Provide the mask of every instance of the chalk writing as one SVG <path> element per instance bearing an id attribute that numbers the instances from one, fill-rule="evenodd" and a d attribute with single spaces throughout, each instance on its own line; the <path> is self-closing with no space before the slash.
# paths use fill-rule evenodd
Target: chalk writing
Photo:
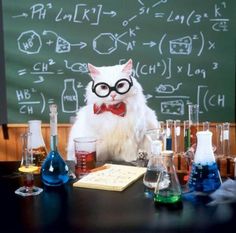
<path id="1" fill-rule="evenodd" d="M 22 115 L 32 115 L 36 113 L 47 116 L 46 108 L 47 104 L 56 102 L 60 109 L 62 121 L 66 122 L 70 115 L 75 113 L 84 103 L 84 97 L 85 87 L 89 81 L 87 64 L 101 65 L 122 64 L 130 58 L 134 60 L 132 75 L 138 79 L 142 85 L 147 100 L 157 113 L 160 119 L 169 117 L 187 119 L 187 104 L 191 102 L 200 104 L 200 112 L 204 118 L 214 109 L 229 109 L 229 99 L 233 89 L 230 83 L 234 74 L 228 61 L 234 60 L 234 55 L 230 47 L 232 43 L 232 15 L 234 3 L 221 0 L 201 3 L 196 0 L 186 1 L 151 0 L 147 1 L 140 0 L 126 1 L 98 1 L 65 2 L 52 0 L 46 3 L 39 3 L 34 0 L 30 0 L 25 3 L 18 3 L 14 9 L 4 14 L 4 22 L 7 33 L 6 48 L 6 55 L 9 61 L 15 61 L 14 65 L 7 66 L 8 81 L 13 80 L 15 87 L 9 88 L 10 95 L 14 95 L 18 108 L 18 113 Z M 10 9 L 8 1 L 3 1 L 3 9 Z M 223 81 L 223 74 L 229 71 L 229 79 Z M 25 88 L 19 88 L 21 82 L 26 84 Z M 10 47 L 14 49 L 14 53 L 10 51 Z M 9 30 L 14 27 L 14 31 Z"/>

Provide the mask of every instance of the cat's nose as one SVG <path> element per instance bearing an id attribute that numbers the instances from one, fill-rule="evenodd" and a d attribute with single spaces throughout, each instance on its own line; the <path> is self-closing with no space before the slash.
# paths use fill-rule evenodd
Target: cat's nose
<path id="1" fill-rule="evenodd" d="M 113 101 L 117 95 L 116 93 L 111 93 L 110 96 L 112 97 Z"/>

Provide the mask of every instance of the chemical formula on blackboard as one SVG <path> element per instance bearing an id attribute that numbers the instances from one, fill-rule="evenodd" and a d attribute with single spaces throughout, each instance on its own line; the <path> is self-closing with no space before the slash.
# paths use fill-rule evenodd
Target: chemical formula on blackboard
<path id="1" fill-rule="evenodd" d="M 87 64 L 91 63 L 97 66 L 111 65 L 124 63 L 130 58 L 134 60 L 133 76 L 137 78 L 143 87 L 149 106 L 155 110 L 160 120 L 171 119 L 178 119 L 183 120 L 187 118 L 187 105 L 192 102 L 200 105 L 200 121 L 235 121 L 235 70 L 234 39 L 235 31 L 233 21 L 236 4 L 232 1 L 220 0 L 205 2 L 180 0 L 154 0 L 146 1 L 142 0 L 96 1 L 77 1 L 65 2 L 61 0 L 54 0 L 41 3 L 33 0 L 15 2 L 14 7 L 8 0 L 2 0 L 4 31 L 4 50 L 5 56 L 7 95 L 12 103 L 8 108 L 9 122 L 25 122 L 33 116 L 42 120 L 47 119 L 46 106 L 51 103 L 57 103 L 60 123 L 67 123 L 72 115 L 84 104 L 85 87 L 91 79 L 88 74 Z"/>

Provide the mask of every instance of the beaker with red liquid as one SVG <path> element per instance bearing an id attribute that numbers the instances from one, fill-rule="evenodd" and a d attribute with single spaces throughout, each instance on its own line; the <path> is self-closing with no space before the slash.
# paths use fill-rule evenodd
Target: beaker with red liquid
<path id="1" fill-rule="evenodd" d="M 91 170 L 95 168 L 96 162 L 96 139 L 92 137 L 80 137 L 74 139 L 75 151 L 76 164 L 75 167 L 75 173 L 77 177 L 77 178 L 81 178 L 91 172 Z"/>

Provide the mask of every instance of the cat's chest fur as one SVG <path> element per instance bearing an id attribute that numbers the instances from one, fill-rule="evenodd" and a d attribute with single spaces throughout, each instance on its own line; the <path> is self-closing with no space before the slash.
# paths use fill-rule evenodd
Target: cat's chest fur
<path id="1" fill-rule="evenodd" d="M 145 133 L 144 130 L 146 127 L 144 126 L 145 122 L 142 115 L 139 114 L 132 109 L 129 109 L 129 106 L 127 106 L 127 111 L 124 117 L 117 116 L 110 112 L 105 112 L 101 114 L 97 115 L 92 113 L 92 106 L 86 106 L 91 109 L 89 109 L 88 114 L 91 116 L 89 121 L 87 117 L 87 128 L 91 132 L 84 132 L 85 135 L 90 134 L 98 138 L 97 149 L 97 153 L 98 159 L 103 160 L 129 160 L 127 161 L 135 160 L 137 155 L 137 146 L 140 142 Z"/>

